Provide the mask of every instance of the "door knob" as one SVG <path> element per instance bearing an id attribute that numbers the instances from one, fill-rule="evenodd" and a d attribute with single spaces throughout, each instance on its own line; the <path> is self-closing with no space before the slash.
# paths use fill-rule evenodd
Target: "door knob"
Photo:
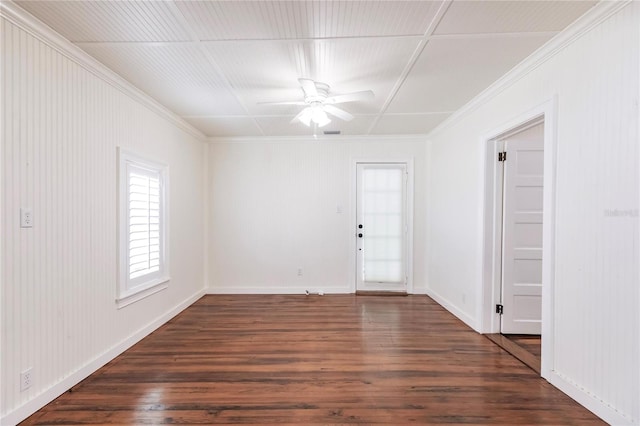
<path id="1" fill-rule="evenodd" d="M 363 236 L 362 232 L 361 234 L 360 232 L 358 235 L 359 238 L 362 238 Z"/>
<path id="2" fill-rule="evenodd" d="M 361 225 L 360 223 L 358 226 L 359 229 L 362 229 L 363 227 L 362 223 Z"/>

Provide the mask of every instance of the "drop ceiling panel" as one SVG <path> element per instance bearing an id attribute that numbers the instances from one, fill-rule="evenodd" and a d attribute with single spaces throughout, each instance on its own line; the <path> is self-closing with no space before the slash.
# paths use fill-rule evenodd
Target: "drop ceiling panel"
<path id="1" fill-rule="evenodd" d="M 423 35 L 441 5 L 441 1 L 330 1 L 326 2 L 312 1 L 189 1 L 176 3 L 189 23 L 201 40 L 279 39 L 406 35 Z"/>
<path id="2" fill-rule="evenodd" d="M 256 119 L 263 130 L 266 136 L 311 136 L 314 132 L 312 127 L 308 127 L 299 122 L 289 123 L 293 117 L 287 116 L 279 116 L 277 117 L 257 117 Z M 369 128 L 373 123 L 375 116 L 356 116 L 352 121 L 348 122 L 343 121 L 336 118 L 332 118 L 332 122 L 321 128 L 317 128 L 317 134 L 322 135 L 324 131 L 328 131 L 337 130 L 341 131 L 341 135 L 362 135 L 367 134 Z"/>
<path id="3" fill-rule="evenodd" d="M 297 79 L 304 76 L 331 85 L 331 93 L 336 94 L 373 89 L 375 97 L 372 101 L 347 103 L 341 106 L 354 114 L 366 114 L 379 112 L 420 41 L 418 37 L 399 38 L 352 39 L 305 41 L 275 41 L 217 42 L 205 43 L 206 47 L 222 71 L 229 79 L 230 84 L 239 95 L 250 113 L 262 115 L 284 115 L 300 111 L 297 107 L 258 105 L 257 102 L 272 101 L 303 100 L 303 94 Z"/>
<path id="4" fill-rule="evenodd" d="M 256 105 L 266 101 L 302 100 L 303 95 L 297 80 L 302 77 L 330 84 L 332 95 L 371 89 L 377 96 L 371 101 L 340 104 L 341 108 L 357 116 L 352 122 L 333 121 L 326 129 L 341 130 L 343 135 L 426 133 L 452 112 L 458 109 L 547 41 L 554 32 L 561 30 L 593 6 L 594 1 L 351 1 L 199 1 L 155 0 L 133 1 L 117 0 L 23 1 L 18 4 L 136 86 L 211 136 L 310 135 L 313 131 L 301 124 L 288 123 L 303 107 Z M 435 34 L 425 33 L 442 14 Z"/>
<path id="5" fill-rule="evenodd" d="M 262 132 L 253 119 L 248 117 L 185 117 L 185 120 L 208 136 L 217 137 L 233 137 L 256 136 L 263 136 Z"/>
<path id="6" fill-rule="evenodd" d="M 296 114 L 300 108 L 296 106 L 262 106 L 256 104 L 263 101 L 302 100 L 303 96 L 297 78 L 310 75 L 310 43 L 292 41 L 290 42 L 244 41 L 242 42 L 218 42 L 205 44 L 207 50 L 216 61 L 221 70 L 228 78 L 230 84 L 252 114 Z"/>
<path id="7" fill-rule="evenodd" d="M 217 72 L 199 48 L 189 45 L 123 44 L 85 44 L 80 46 L 91 55 L 169 108 L 180 115 L 238 115 L 246 112 L 229 87 L 224 77 Z"/>
<path id="8" fill-rule="evenodd" d="M 184 41 L 190 39 L 188 33 L 180 24 L 171 10 L 171 3 L 162 1 L 18 1 L 17 4 L 54 28 L 66 38 L 74 42 L 135 41 Z"/>
<path id="9" fill-rule="evenodd" d="M 384 114 L 372 130 L 371 134 L 425 134 L 434 129 L 439 124 L 452 114 L 447 113 L 437 113 L 433 114 Z"/>
<path id="10" fill-rule="evenodd" d="M 437 27 L 435 34 L 501 33 L 514 32 L 533 32 L 560 31 L 593 6 L 598 1 L 454 1 Z"/>
<path id="11" fill-rule="evenodd" d="M 445 39 L 431 40 L 425 48 L 386 112 L 397 113 L 454 112 L 525 58 L 550 38 L 549 34 L 523 37 L 497 36 L 489 38 L 455 39 Z"/>

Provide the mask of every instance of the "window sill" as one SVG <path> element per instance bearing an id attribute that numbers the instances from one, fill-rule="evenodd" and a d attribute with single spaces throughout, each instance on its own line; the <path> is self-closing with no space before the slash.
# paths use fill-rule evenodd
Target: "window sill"
<path id="1" fill-rule="evenodd" d="M 136 288 L 129 292 L 120 295 L 116 300 L 117 308 L 120 309 L 152 295 L 161 291 L 168 287 L 169 277 L 160 277 L 162 278 L 157 278 L 149 282 L 140 288 Z"/>

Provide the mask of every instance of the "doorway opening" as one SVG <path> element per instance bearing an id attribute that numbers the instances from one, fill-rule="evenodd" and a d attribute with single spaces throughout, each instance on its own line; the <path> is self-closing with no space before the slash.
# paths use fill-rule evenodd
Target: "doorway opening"
<path id="1" fill-rule="evenodd" d="M 555 125 L 553 114 L 555 102 L 549 101 L 494 131 L 482 140 L 486 148 L 485 166 L 484 255 L 483 295 L 479 304 L 480 330 L 493 341 L 545 377 L 551 369 L 553 339 L 552 328 L 553 244 L 553 209 L 555 145 L 553 141 Z"/>
<path id="2" fill-rule="evenodd" d="M 500 333 L 505 339 L 491 339 L 539 373 L 540 369 L 542 306 L 542 251 L 544 151 L 544 122 L 540 119 L 533 121 L 518 129 L 491 142 L 498 152 L 496 159 L 496 211 L 500 218 L 501 226 L 496 228 L 496 238 L 500 245 L 500 286 L 499 301 L 496 305 L 496 311 L 499 315 Z"/>

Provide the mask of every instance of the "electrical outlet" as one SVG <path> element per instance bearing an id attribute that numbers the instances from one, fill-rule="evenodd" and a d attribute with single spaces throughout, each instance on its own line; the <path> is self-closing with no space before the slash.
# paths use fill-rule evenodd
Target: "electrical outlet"
<path id="1" fill-rule="evenodd" d="M 33 216 L 32 209 L 30 208 L 21 208 L 20 211 L 20 226 L 23 228 L 29 228 L 33 227 Z"/>
<path id="2" fill-rule="evenodd" d="M 297 270 L 297 274 L 298 276 L 302 276 L 303 274 L 302 268 L 298 268 Z"/>
<path id="3" fill-rule="evenodd" d="M 21 373 L 20 378 L 20 387 L 21 391 L 24 391 L 28 389 L 32 386 L 33 382 L 32 383 L 33 378 L 32 373 L 32 368 L 29 368 Z"/>

